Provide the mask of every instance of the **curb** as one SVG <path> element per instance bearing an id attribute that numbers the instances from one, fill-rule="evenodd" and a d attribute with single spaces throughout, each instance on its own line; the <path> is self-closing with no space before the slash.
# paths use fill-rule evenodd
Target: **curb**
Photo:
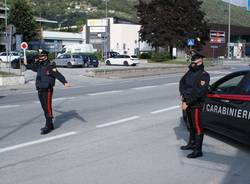
<path id="1" fill-rule="evenodd" d="M 21 85 L 25 84 L 25 80 L 24 76 L 0 76 L 0 86 L 8 86 L 17 85 Z"/>
<path id="2" fill-rule="evenodd" d="M 90 77 L 102 78 L 115 79 L 131 78 L 136 77 L 152 76 L 169 74 L 182 73 L 186 72 L 188 69 L 186 65 L 184 66 L 167 66 L 153 67 L 133 68 L 112 69 L 95 69 L 87 70 L 85 76 Z M 213 66 L 211 67 L 206 67 L 207 70 L 211 70 L 226 69 L 229 67 L 227 66 Z"/>

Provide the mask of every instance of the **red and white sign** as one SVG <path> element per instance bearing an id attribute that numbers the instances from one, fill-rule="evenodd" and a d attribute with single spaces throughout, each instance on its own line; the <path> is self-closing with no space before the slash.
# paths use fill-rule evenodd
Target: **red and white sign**
<path id="1" fill-rule="evenodd" d="M 223 31 L 218 31 L 210 30 L 210 43 L 225 43 L 225 32 Z"/>
<path id="2" fill-rule="evenodd" d="M 21 44 L 21 48 L 24 50 L 26 50 L 28 48 L 28 44 L 26 42 L 22 42 Z"/>

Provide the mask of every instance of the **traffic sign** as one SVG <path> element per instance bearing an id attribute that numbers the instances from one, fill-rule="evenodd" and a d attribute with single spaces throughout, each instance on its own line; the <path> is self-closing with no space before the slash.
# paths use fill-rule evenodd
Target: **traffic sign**
<path id="1" fill-rule="evenodd" d="M 24 50 L 26 50 L 28 48 L 28 44 L 26 42 L 22 42 L 21 44 L 21 48 Z"/>
<path id="2" fill-rule="evenodd" d="M 225 43 L 225 31 L 222 31 L 210 30 L 210 43 Z"/>
<path id="3" fill-rule="evenodd" d="M 211 48 L 216 49 L 220 48 L 219 47 L 218 45 L 211 45 Z"/>
<path id="4" fill-rule="evenodd" d="M 247 0 L 247 10 L 250 11 L 250 0 Z"/>
<path id="5" fill-rule="evenodd" d="M 188 39 L 187 41 L 187 45 L 190 46 L 194 46 L 195 45 L 194 41 L 195 43 L 194 39 Z"/>

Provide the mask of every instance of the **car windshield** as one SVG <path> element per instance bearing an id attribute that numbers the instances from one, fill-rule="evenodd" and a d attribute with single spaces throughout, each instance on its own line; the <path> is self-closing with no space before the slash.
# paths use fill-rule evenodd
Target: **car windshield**
<path id="1" fill-rule="evenodd" d="M 73 59 L 74 58 L 78 59 L 82 57 L 79 55 L 73 55 Z"/>
<path id="2" fill-rule="evenodd" d="M 96 56 L 91 55 L 90 57 L 89 55 L 90 59 L 95 60 L 97 60 Z"/>

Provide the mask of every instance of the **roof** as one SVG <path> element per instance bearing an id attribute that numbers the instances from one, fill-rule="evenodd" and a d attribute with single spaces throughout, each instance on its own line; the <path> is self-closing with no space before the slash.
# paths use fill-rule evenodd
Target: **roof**
<path id="1" fill-rule="evenodd" d="M 82 34 L 80 33 L 74 33 L 64 32 L 48 31 L 43 31 L 43 35 L 42 33 L 43 39 L 52 40 L 69 40 L 73 41 L 74 40 L 78 41 L 82 41 L 83 37 L 82 39 Z"/>

